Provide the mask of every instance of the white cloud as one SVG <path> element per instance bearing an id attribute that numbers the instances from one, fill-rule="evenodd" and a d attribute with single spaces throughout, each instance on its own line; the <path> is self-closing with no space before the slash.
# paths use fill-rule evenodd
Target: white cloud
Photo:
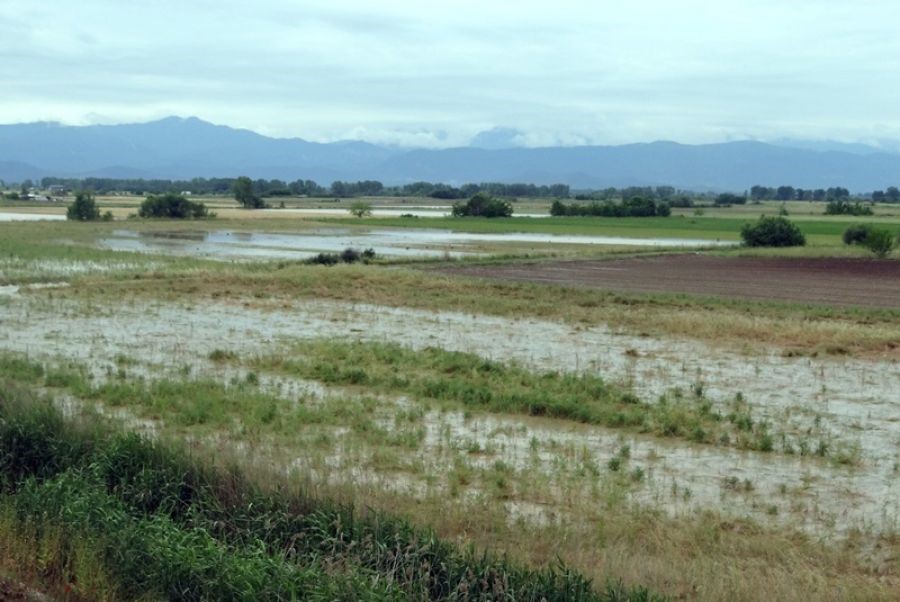
<path id="1" fill-rule="evenodd" d="M 375 4 L 359 0 L 323 2 L 211 0 L 136 2 L 106 0 L 48 1 L 0 1 L 0 113 L 3 121 L 56 120 L 73 123 L 145 120 L 169 114 L 190 115 L 270 134 L 326 140 L 360 137 L 381 142 L 430 146 L 462 145 L 477 132 L 499 126 L 520 129 L 523 144 L 613 143 L 661 139 L 700 142 L 747 137 L 794 137 L 872 139 L 896 136 L 900 126 L 900 107 L 895 98 L 900 85 L 900 38 L 894 31 L 900 8 L 894 1 L 776 0 L 669 0 L 517 2 L 463 0 L 431 3 L 394 0 Z"/>

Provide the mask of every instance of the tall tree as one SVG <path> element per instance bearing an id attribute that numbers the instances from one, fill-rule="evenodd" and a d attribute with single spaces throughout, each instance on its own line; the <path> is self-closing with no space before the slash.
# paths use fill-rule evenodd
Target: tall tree
<path id="1" fill-rule="evenodd" d="M 253 184 L 252 180 L 246 176 L 241 176 L 235 180 L 233 187 L 234 197 L 243 207 L 252 209 L 255 208 L 260 208 L 264 206 L 264 202 L 254 193 Z"/>

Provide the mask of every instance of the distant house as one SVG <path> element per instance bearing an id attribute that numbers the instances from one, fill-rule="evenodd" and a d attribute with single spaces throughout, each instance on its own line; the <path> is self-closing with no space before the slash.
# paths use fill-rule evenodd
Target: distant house
<path id="1" fill-rule="evenodd" d="M 63 196 L 67 194 L 67 191 L 64 185 L 51 185 L 48 187 L 48 191 L 51 196 Z"/>
<path id="2" fill-rule="evenodd" d="M 34 193 L 30 193 L 26 196 L 28 200 L 39 202 L 49 202 L 53 200 L 52 197 L 46 195 Z"/>
<path id="3" fill-rule="evenodd" d="M 182 191 L 181 194 L 183 196 L 191 196 L 192 194 L 192 192 L 190 191 Z"/>

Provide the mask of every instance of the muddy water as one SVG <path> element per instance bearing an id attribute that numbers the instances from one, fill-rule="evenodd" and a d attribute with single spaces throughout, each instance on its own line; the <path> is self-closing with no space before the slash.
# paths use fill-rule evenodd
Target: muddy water
<path id="1" fill-rule="evenodd" d="M 590 371 L 630 385 L 644 398 L 654 398 L 676 387 L 687 391 L 701 383 L 706 394 L 725 409 L 739 391 L 757 416 L 766 416 L 782 430 L 829 435 L 858 446 L 861 465 L 852 467 L 833 466 L 821 459 L 750 453 L 628 436 L 633 461 L 647 472 L 647 484 L 634 495 L 674 512 L 726 505 L 755 516 L 777 506 L 776 520 L 790 520 L 819 529 L 861 526 L 896 528 L 900 495 L 897 466 L 900 459 L 900 367 L 894 362 L 835 358 L 786 358 L 774 353 L 747 355 L 691 342 L 619 334 L 603 328 L 573 329 L 565 324 L 529 319 L 519 320 L 445 312 L 441 313 L 320 301 L 302 301 L 277 312 L 211 303 L 201 308 L 175 304 L 145 304 L 129 307 L 90 306 L 20 294 L 0 306 L 0 347 L 42 357 L 70 357 L 81 361 L 110 362 L 119 354 L 173 373 L 185 365 L 194 366 L 196 374 L 216 372 L 204 358 L 215 348 L 246 354 L 274 352 L 298 340 L 328 336 L 395 341 L 416 347 L 433 346 L 478 353 L 498 360 L 516 360 L 539 369 Z M 621 444 L 619 433 L 597 428 L 516 417 L 480 417 L 469 421 L 446 414 L 427 417 L 427 445 L 433 445 L 448 428 L 455 439 L 475 438 L 503 444 L 503 460 L 517 464 L 530 453 L 530 440 L 559 440 L 574 447 L 587 449 L 601 467 Z M 306 394 L 308 387 L 300 382 L 294 394 L 287 383 L 284 395 Z"/>
<path id="2" fill-rule="evenodd" d="M 366 231 L 343 229 L 322 229 L 298 234 L 223 231 L 169 232 L 139 232 L 128 230 L 117 230 L 109 237 L 99 241 L 99 246 L 112 250 L 160 253 L 184 256 L 198 256 L 216 259 L 304 259 L 321 252 L 339 252 L 349 247 L 360 249 L 372 248 L 378 255 L 393 256 L 461 256 L 471 254 L 473 246 L 496 243 L 521 243 L 547 245 L 616 245 L 666 247 L 698 247 L 725 244 L 706 240 L 651 238 L 637 238 L 516 233 L 480 234 L 441 230 L 393 229 L 374 229 Z"/>

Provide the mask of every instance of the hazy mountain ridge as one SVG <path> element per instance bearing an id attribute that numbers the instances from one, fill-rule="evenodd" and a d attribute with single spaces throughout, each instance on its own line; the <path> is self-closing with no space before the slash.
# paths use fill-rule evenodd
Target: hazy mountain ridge
<path id="1" fill-rule="evenodd" d="M 788 184 L 807 188 L 845 186 L 855 191 L 871 191 L 900 183 L 900 154 L 882 152 L 872 146 L 809 142 L 804 149 L 801 141 L 785 141 L 783 146 L 751 141 L 696 145 L 661 142 L 608 146 L 525 148 L 455 148 L 440 150 L 408 150 L 387 148 L 364 142 L 347 141 L 325 144 L 297 139 L 270 138 L 251 131 L 210 124 L 199 119 L 172 117 L 144 124 L 72 127 L 51 123 L 0 125 L 0 179 L 15 181 L 42 176 L 180 178 L 247 175 L 266 178 L 312 179 L 326 185 L 334 180 L 378 179 L 390 185 L 420 180 L 459 183 L 472 181 L 531 182 L 537 184 L 566 183 L 577 188 L 665 184 L 687 189 L 744 190 L 755 184 Z M 510 139 L 512 132 L 499 132 Z"/>

